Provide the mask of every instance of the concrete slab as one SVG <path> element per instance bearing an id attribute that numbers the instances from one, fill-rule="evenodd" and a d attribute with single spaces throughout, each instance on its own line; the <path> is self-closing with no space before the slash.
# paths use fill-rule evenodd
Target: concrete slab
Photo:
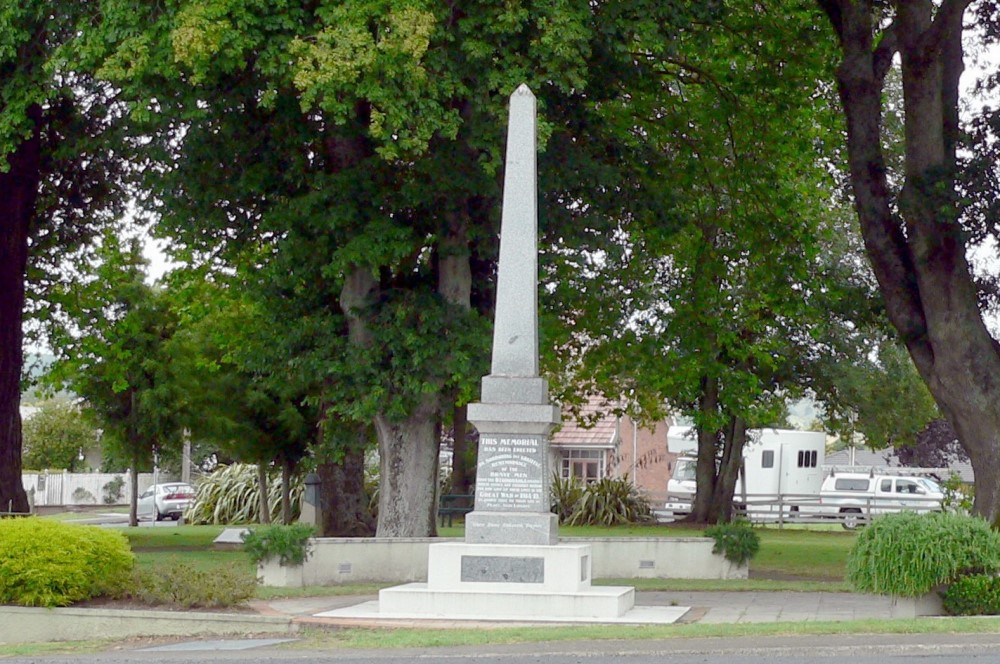
<path id="1" fill-rule="evenodd" d="M 208 651 L 237 651 L 270 646 L 294 641 L 297 639 L 224 639 L 222 640 L 207 640 L 187 642 L 140 649 L 137 652 L 185 652 Z"/>
<path id="2" fill-rule="evenodd" d="M 317 618 L 347 619 L 382 623 L 401 621 L 424 621 L 429 622 L 446 621 L 450 623 L 477 622 L 511 622 L 521 624 L 541 623 L 578 624 L 672 624 L 677 622 L 689 611 L 691 607 L 677 606 L 636 606 L 621 616 L 609 618 L 598 618 L 586 617 L 572 618 L 553 616 L 531 616 L 530 618 L 520 615 L 499 616 L 495 615 L 482 615 L 470 613 L 461 616 L 435 617 L 424 614 L 380 612 L 378 601 L 370 601 L 352 606 L 321 612 L 313 615 Z"/>

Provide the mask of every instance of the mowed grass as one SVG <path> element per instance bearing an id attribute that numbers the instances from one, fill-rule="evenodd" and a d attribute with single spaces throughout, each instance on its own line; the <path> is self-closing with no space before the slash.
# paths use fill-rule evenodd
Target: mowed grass
<path id="1" fill-rule="evenodd" d="M 245 568 L 249 572 L 253 571 L 254 567 L 249 557 L 241 548 L 216 548 L 213 543 L 225 527 L 216 525 L 204 526 L 183 525 L 175 527 L 155 527 L 124 528 L 122 532 L 129 541 L 140 568 L 151 570 L 173 566 L 181 563 L 203 571 L 208 571 L 221 567 Z"/>
<path id="2" fill-rule="evenodd" d="M 848 553 L 855 539 L 855 533 L 839 530 L 779 529 L 775 527 L 757 527 L 756 531 L 761 539 L 761 550 L 751 562 L 751 578 L 746 580 L 631 579 L 626 581 L 640 590 L 751 590 L 848 591 L 844 578 Z M 240 549 L 215 549 L 213 542 L 223 530 L 223 526 L 184 526 L 162 528 L 126 528 L 123 532 L 129 540 L 141 568 L 151 569 L 183 563 L 205 571 L 224 566 L 254 569 L 249 557 Z M 660 524 L 610 527 L 560 527 L 560 535 L 567 537 L 704 537 L 701 529 L 682 525 Z M 260 588 L 257 596 L 264 598 L 334 594 L 372 595 L 381 585 L 359 585 L 297 589 L 289 588 Z M 461 524 L 438 529 L 440 537 L 463 537 L 465 531 Z M 597 580 L 601 583 L 621 584 L 627 580 Z"/>
<path id="3" fill-rule="evenodd" d="M 889 620 L 875 619 L 830 622 L 822 621 L 809 622 L 645 625 L 576 625 L 569 627 L 515 627 L 435 629 L 400 628 L 349 628 L 338 630 L 303 629 L 297 641 L 279 646 L 286 650 L 384 649 L 471 646 L 491 646 L 538 642 L 620 640 L 652 640 L 698 638 L 720 638 L 842 634 L 850 636 L 888 634 L 987 634 L 1000 632 L 1000 620 L 976 618 L 918 618 Z"/>

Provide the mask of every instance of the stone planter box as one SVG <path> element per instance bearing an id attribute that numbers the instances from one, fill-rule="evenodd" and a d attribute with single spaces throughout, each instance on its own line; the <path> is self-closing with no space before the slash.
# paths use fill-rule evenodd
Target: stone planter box
<path id="1" fill-rule="evenodd" d="M 944 615 L 943 602 L 940 592 L 936 590 L 918 597 L 893 597 L 890 608 L 890 618 L 912 618 L 924 616 L 939 616 Z"/>
<path id="2" fill-rule="evenodd" d="M 280 587 L 304 587 L 304 565 L 285 566 L 280 564 L 277 558 L 270 558 L 259 563 L 257 573 L 262 585 Z"/>

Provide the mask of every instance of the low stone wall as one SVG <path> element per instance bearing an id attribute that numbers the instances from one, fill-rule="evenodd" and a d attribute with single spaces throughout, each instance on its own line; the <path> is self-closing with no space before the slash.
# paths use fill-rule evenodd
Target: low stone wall
<path id="1" fill-rule="evenodd" d="M 297 625 L 287 616 L 265 616 L 202 612 L 76 608 L 44 608 L 0 606 L 0 644 L 37 643 L 53 641 L 68 641 L 129 638 L 141 636 L 179 636 L 249 634 L 253 633 L 290 634 L 297 630 Z"/>
<path id="2" fill-rule="evenodd" d="M 443 538 L 320 538 L 313 541 L 313 553 L 301 570 L 301 577 L 275 565 L 263 565 L 260 570 L 265 585 L 285 586 L 296 585 L 333 585 L 353 583 L 401 583 L 426 581 L 428 556 L 426 551 L 431 543 L 462 540 Z M 564 542 L 591 544 L 593 577 L 621 579 L 640 578 L 730 579 L 748 577 L 748 567 L 735 565 L 719 554 L 712 553 L 714 540 L 707 538 L 563 538 Z"/>

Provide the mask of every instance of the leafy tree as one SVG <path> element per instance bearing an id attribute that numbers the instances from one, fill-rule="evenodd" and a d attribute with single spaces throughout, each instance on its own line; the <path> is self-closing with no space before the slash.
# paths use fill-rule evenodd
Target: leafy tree
<path id="1" fill-rule="evenodd" d="M 183 311 L 178 330 L 171 339 L 169 350 L 185 404 L 181 408 L 188 428 L 203 441 L 210 440 L 227 456 L 257 465 L 262 505 L 259 512 L 267 523 L 271 512 L 263 503 L 268 497 L 268 468 L 272 462 L 278 463 L 282 473 L 282 517 L 287 524 L 292 518 L 290 491 L 292 475 L 315 435 L 317 414 L 315 408 L 307 403 L 308 386 L 298 382 L 292 372 L 281 370 L 287 365 L 285 356 L 275 358 L 269 326 L 274 322 L 260 307 L 236 294 L 227 285 L 202 280 L 199 273 L 175 272 L 171 278 L 175 307 Z"/>
<path id="2" fill-rule="evenodd" d="M 60 468 L 73 472 L 80 470 L 80 456 L 83 451 L 93 448 L 97 442 L 99 433 L 84 417 L 79 408 L 73 404 L 63 401 L 50 400 L 41 404 L 37 412 L 24 422 L 23 430 L 24 440 L 24 462 L 26 467 L 35 469 Z"/>
<path id="3" fill-rule="evenodd" d="M 102 27 L 81 54 L 129 98 L 145 158 L 151 159 L 148 202 L 162 215 L 161 232 L 177 238 L 193 256 L 206 255 L 241 270 L 248 287 L 282 293 L 300 306 L 293 329 L 313 329 L 315 317 L 329 322 L 322 339 L 330 343 L 311 356 L 334 359 L 322 371 L 320 407 L 327 420 L 375 426 L 382 466 L 378 534 L 423 535 L 433 533 L 438 444 L 436 430 L 445 393 L 461 404 L 471 399 L 486 356 L 483 314 L 490 306 L 506 97 L 525 80 L 542 98 L 550 207 L 590 199 L 603 210 L 641 207 L 614 192 L 656 182 L 655 150 L 635 140 L 634 127 L 607 113 L 624 106 L 641 86 L 659 87 L 662 74 L 649 63 L 670 52 L 672 38 L 696 19 L 713 14 L 716 3 L 544 4 L 350 2 L 316 8 L 305 2 L 182 2 L 165 6 L 106 1 Z M 635 57 L 636 43 L 652 57 Z"/>
<path id="4" fill-rule="evenodd" d="M 782 417 L 786 397 L 817 387 L 822 358 L 857 349 L 851 309 L 866 304 L 866 285 L 843 256 L 839 218 L 830 202 L 833 183 L 822 157 L 837 147 L 830 108 L 821 93 L 826 54 L 811 45 L 816 30 L 805 3 L 782 3 L 763 9 L 756 3 L 729 2 L 722 24 L 692 31 L 660 65 L 668 73 L 648 114 L 658 121 L 642 126 L 642 135 L 668 157 L 662 189 L 672 194 L 667 221 L 634 213 L 616 217 L 612 244 L 600 238 L 587 247 L 564 242 L 559 246 L 555 295 L 560 323 L 568 335 L 560 344 L 569 390 L 628 396 L 641 415 L 652 419 L 664 406 L 693 418 L 698 432 L 698 488 L 691 519 L 701 522 L 728 521 L 748 429 L 772 425 Z"/>
<path id="5" fill-rule="evenodd" d="M 0 149 L 0 505 L 2 510 L 27 511 L 28 503 L 20 481 L 22 436 L 19 408 L 26 307 L 31 315 L 40 295 L 52 284 L 72 277 L 62 269 L 64 260 L 120 209 L 124 198 L 108 195 L 120 178 L 122 164 L 116 151 L 103 146 L 116 105 L 108 99 L 109 89 L 65 68 L 58 52 L 80 34 L 75 24 L 95 5 L 85 2 L 50 3 L 39 0 L 0 3 Z"/>
<path id="6" fill-rule="evenodd" d="M 995 379 L 1000 371 L 1000 350 L 983 321 L 980 294 L 967 257 L 971 243 L 994 235 L 997 227 L 990 213 L 997 197 L 996 161 L 981 158 L 992 154 L 995 111 L 987 108 L 972 135 L 970 172 L 965 174 L 959 148 L 962 141 L 959 80 L 964 68 L 963 39 L 967 14 L 979 40 L 994 44 L 999 35 L 995 3 L 982 2 L 969 12 L 970 0 L 898 0 L 894 2 L 819 0 L 839 43 L 842 57 L 836 75 L 847 131 L 847 155 L 856 210 L 867 250 L 890 319 L 946 419 L 952 424 L 975 469 L 977 488 L 974 512 L 996 522 L 1000 515 L 1000 386 Z M 883 93 L 888 72 L 900 63 L 905 106 L 902 172 L 891 172 L 885 152 L 892 148 L 883 125 Z"/>
<path id="7" fill-rule="evenodd" d="M 967 462 L 969 459 L 959 441 L 956 433 L 947 420 L 938 418 L 930 422 L 917 435 L 913 444 L 899 447 L 896 451 L 896 455 L 902 465 L 913 467 L 934 468 L 947 468 L 956 462 Z"/>
<path id="8" fill-rule="evenodd" d="M 179 445 L 181 430 L 175 381 L 166 345 L 176 329 L 176 319 L 165 293 L 145 284 L 144 264 L 137 241 L 120 246 L 115 235 L 109 234 L 102 239 L 100 258 L 93 275 L 85 276 L 59 299 L 49 328 L 57 359 L 51 370 L 49 380 L 67 387 L 84 400 L 103 430 L 103 446 L 113 454 L 117 453 L 129 459 L 132 482 L 130 525 L 137 525 L 137 481 L 140 468 L 150 468 L 156 450 Z"/>
<path id="9" fill-rule="evenodd" d="M 876 332 L 868 335 L 875 347 L 868 351 L 860 347 L 858 356 L 849 362 L 839 362 L 827 367 L 820 379 L 823 383 L 825 420 L 827 428 L 847 441 L 855 441 L 855 434 L 860 434 L 869 448 L 876 449 L 891 447 L 905 449 L 916 444 L 922 431 L 939 416 L 936 405 L 901 344 L 893 338 L 880 338 Z"/>

